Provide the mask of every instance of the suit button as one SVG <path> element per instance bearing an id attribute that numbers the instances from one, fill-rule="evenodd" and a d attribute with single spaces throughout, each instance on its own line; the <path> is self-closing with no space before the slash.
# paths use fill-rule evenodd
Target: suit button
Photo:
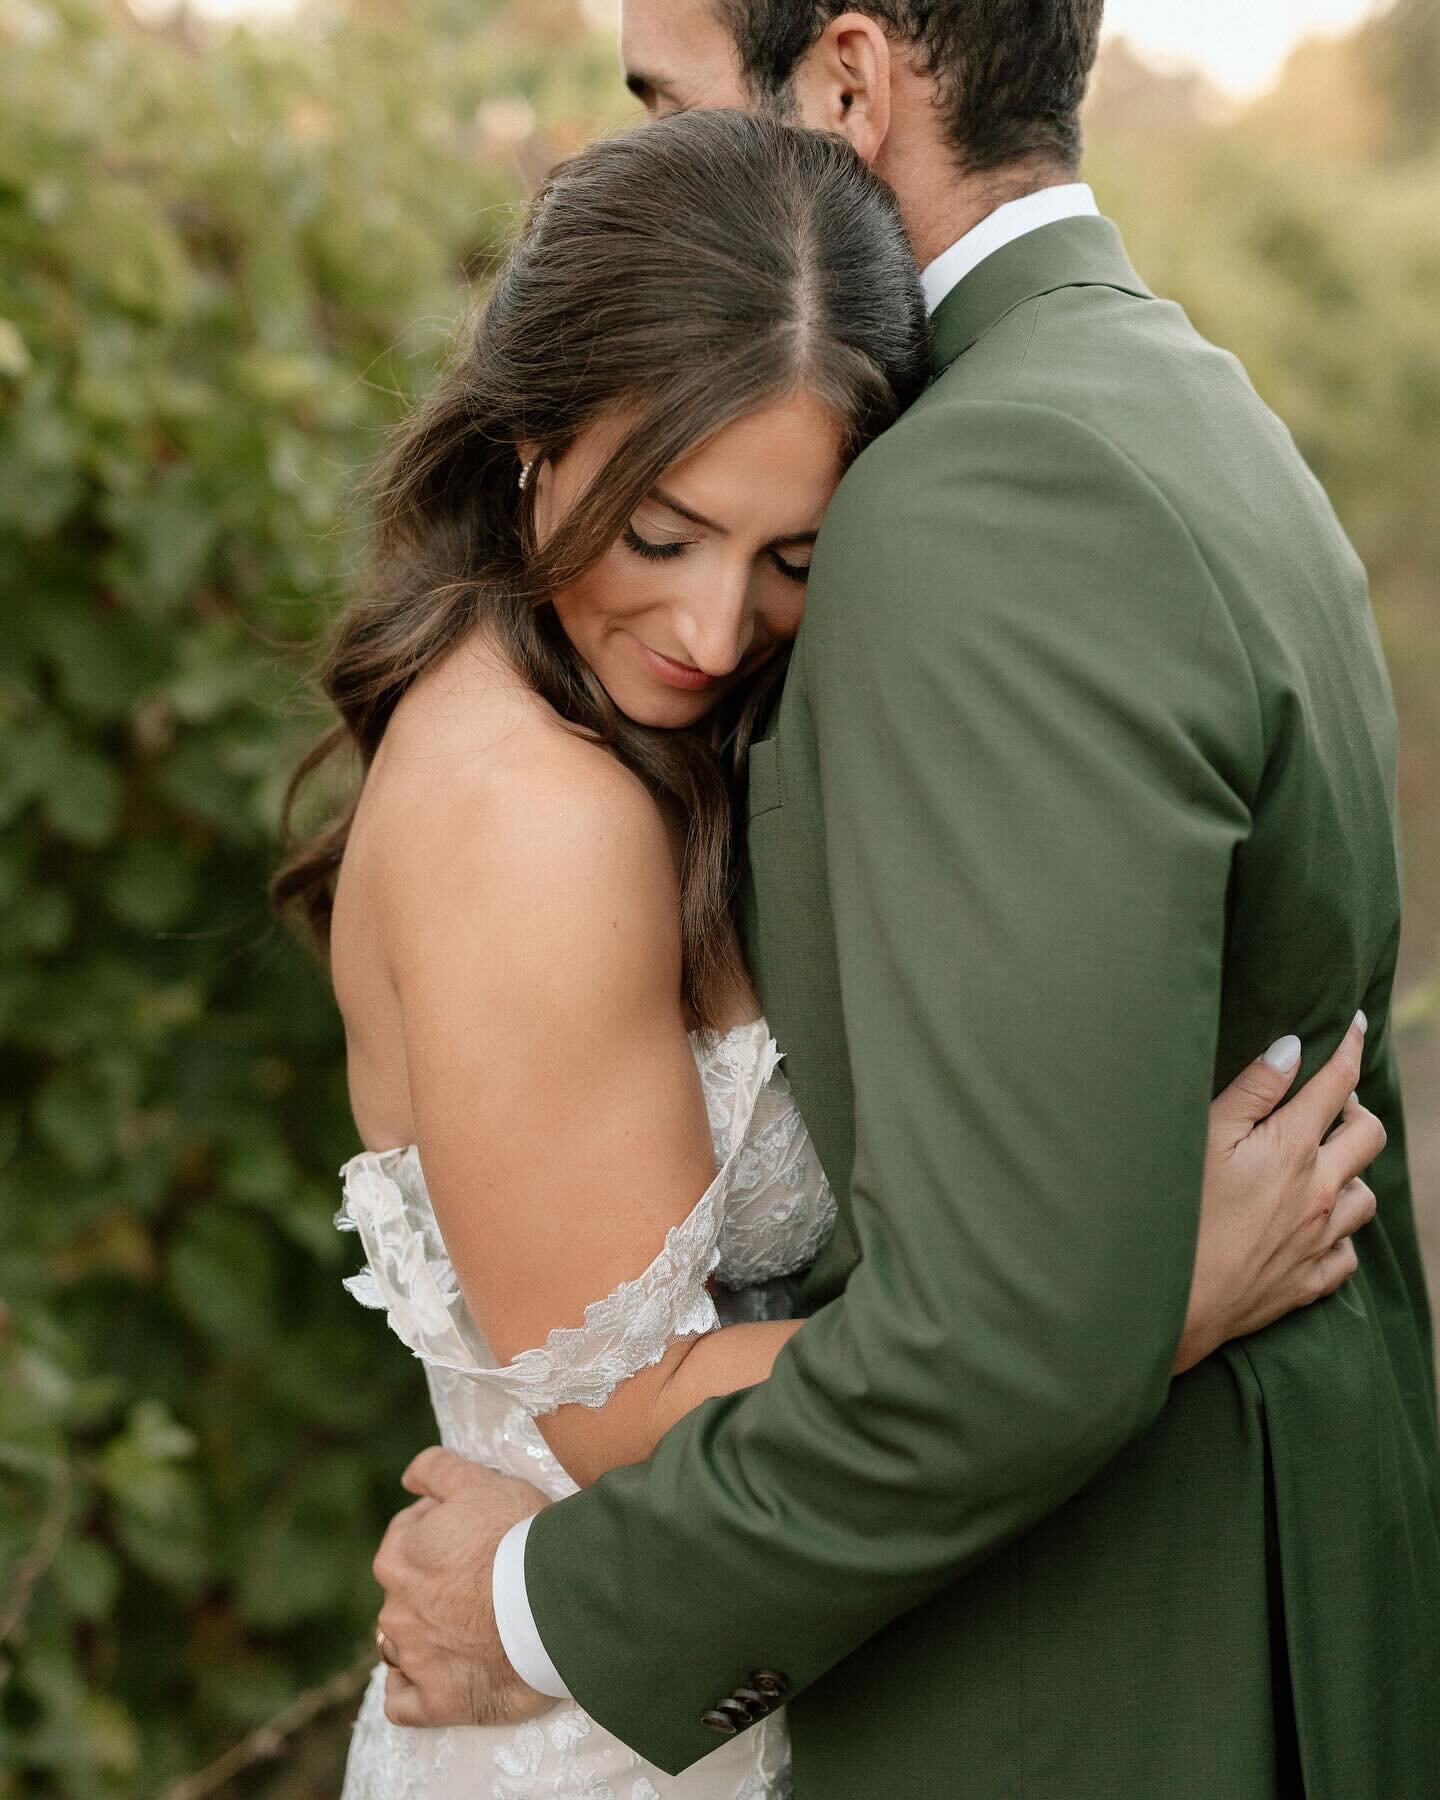
<path id="1" fill-rule="evenodd" d="M 718 1710 L 707 1711 L 701 1718 L 702 1725 L 722 1736 L 732 1737 L 737 1734 L 738 1726 L 735 1720 L 726 1713 Z"/>
<path id="2" fill-rule="evenodd" d="M 720 1701 L 716 1710 L 734 1721 L 736 1730 L 743 1729 L 753 1722 L 753 1715 L 744 1703 L 732 1696 Z"/>
<path id="3" fill-rule="evenodd" d="M 782 1674 L 769 1670 L 759 1670 L 752 1673 L 749 1685 L 772 1703 L 781 1699 L 788 1690 L 789 1684 L 788 1679 Z"/>
<path id="4" fill-rule="evenodd" d="M 745 1706 L 754 1720 L 771 1711 L 771 1701 L 755 1689 L 748 1686 L 740 1686 L 734 1692 L 733 1698 Z"/>

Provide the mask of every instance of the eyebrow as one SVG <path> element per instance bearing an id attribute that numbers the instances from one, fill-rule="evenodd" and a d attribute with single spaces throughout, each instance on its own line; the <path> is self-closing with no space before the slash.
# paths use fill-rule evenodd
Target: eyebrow
<path id="1" fill-rule="evenodd" d="M 694 511 L 658 485 L 650 490 L 649 497 L 693 524 L 722 536 L 730 536 L 727 528 Z M 813 544 L 819 534 L 814 530 L 781 535 L 771 541 L 778 544 Z"/>

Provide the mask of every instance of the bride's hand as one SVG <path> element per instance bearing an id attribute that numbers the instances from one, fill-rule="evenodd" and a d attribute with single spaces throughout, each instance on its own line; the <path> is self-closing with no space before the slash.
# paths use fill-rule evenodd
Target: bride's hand
<path id="1" fill-rule="evenodd" d="M 1365 1022 L 1360 1014 L 1331 1060 L 1285 1106 L 1279 1104 L 1293 1083 L 1301 1055 L 1298 1039 L 1283 1039 L 1243 1073 L 1212 1103 L 1197 1256 L 1186 1326 L 1174 1368 L 1179 1375 L 1229 1340 L 1255 1332 L 1290 1312 L 1333 1294 L 1359 1266 L 1351 1236 L 1374 1218 L 1376 1197 L 1359 1177 L 1383 1150 L 1387 1137 L 1382 1123 L 1361 1105 L 1354 1091 L 1360 1078 Z"/>

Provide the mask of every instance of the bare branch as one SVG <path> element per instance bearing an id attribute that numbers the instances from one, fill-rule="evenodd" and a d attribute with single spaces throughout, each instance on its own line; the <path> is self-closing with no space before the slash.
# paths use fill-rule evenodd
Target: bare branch
<path id="1" fill-rule="evenodd" d="M 46 1505 L 34 1543 L 21 1557 L 13 1569 L 7 1591 L 0 1605 L 0 1646 L 19 1634 L 36 1587 L 48 1572 L 63 1543 L 73 1502 L 74 1484 L 69 1466 L 63 1457 L 56 1457 L 51 1465 Z M 8 1661 L 0 1657 L 0 1688 L 4 1685 L 9 1673 Z"/>
<path id="2" fill-rule="evenodd" d="M 289 1740 L 324 1713 L 360 1695 L 375 1665 L 375 1648 L 369 1643 L 354 1664 L 317 1686 L 303 1692 L 269 1720 L 254 1730 L 205 1768 L 170 1784 L 163 1792 L 160 1800 L 204 1800 L 255 1763 L 275 1757 Z"/>

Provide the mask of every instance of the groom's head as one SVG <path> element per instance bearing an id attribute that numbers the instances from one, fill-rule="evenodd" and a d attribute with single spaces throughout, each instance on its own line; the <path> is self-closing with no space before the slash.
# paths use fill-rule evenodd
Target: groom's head
<path id="1" fill-rule="evenodd" d="M 847 7 L 838 0 L 622 0 L 621 53 L 628 85 L 654 114 L 716 106 L 758 107 L 818 128 L 842 131 L 880 171 L 940 146 L 953 170 L 973 177 L 1022 168 L 1054 179 L 1079 165 L 1079 111 L 1096 52 L 1104 0 L 869 0 Z"/>

